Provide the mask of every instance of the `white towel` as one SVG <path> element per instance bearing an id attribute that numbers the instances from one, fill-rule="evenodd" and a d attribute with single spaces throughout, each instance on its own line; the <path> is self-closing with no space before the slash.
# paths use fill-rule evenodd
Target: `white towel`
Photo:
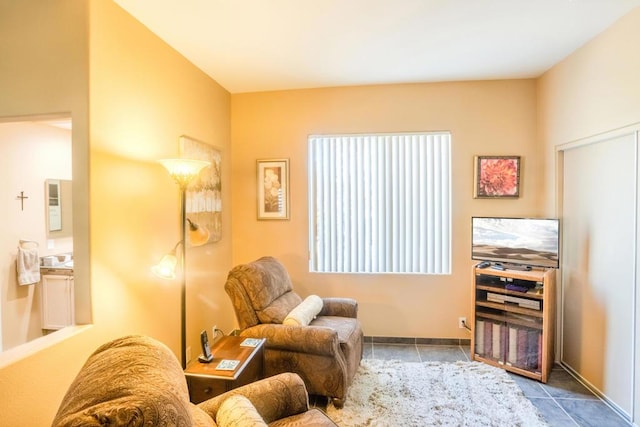
<path id="1" fill-rule="evenodd" d="M 18 246 L 17 267 L 18 285 L 28 285 L 38 283 L 40 280 L 40 269 L 38 251 L 36 248 L 27 249 Z"/>

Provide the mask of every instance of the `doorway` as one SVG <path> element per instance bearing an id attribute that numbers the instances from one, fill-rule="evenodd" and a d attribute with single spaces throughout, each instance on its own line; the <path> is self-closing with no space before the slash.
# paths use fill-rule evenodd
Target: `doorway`
<path id="1" fill-rule="evenodd" d="M 41 299 L 40 284 L 19 285 L 17 278 L 17 248 L 21 240 L 34 242 L 40 257 L 61 253 L 73 253 L 73 237 L 72 232 L 63 237 L 53 236 L 47 232 L 46 202 L 46 182 L 51 179 L 72 180 L 72 161 L 71 118 L 68 114 L 14 119 L 0 120 L 0 158 L 4 160 L 1 172 L 4 185 L 0 187 L 0 196 L 7 208 L 0 210 L 0 250 L 5 254 L 0 261 L 0 351 L 5 351 L 40 337 L 44 334 L 41 322 Z M 73 230 L 72 224 L 66 224 L 68 230 Z"/>
<path id="2" fill-rule="evenodd" d="M 634 341 L 637 283 L 638 151 L 638 129 L 629 129 L 595 137 L 560 148 L 562 167 L 562 247 L 561 362 L 576 374 L 628 417 L 632 414 L 633 401 Z"/>

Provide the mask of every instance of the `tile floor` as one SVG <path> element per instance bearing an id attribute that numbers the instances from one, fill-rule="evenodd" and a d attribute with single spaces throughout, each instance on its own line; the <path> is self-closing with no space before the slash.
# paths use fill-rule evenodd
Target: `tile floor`
<path id="1" fill-rule="evenodd" d="M 544 384 L 518 375 L 510 374 L 523 391 L 526 397 L 536 406 L 547 422 L 551 427 L 580 426 L 607 427 L 628 426 L 632 425 L 571 376 L 568 372 L 558 365 L 553 369 L 548 382 Z M 394 343 L 378 343 L 369 338 L 365 344 L 364 358 L 387 359 L 393 359 L 416 362 L 425 361 L 440 361 L 444 362 L 469 361 L 469 345 L 441 345 Z M 312 397 L 311 402 L 316 406 L 322 407 L 326 402 L 319 398 Z"/>

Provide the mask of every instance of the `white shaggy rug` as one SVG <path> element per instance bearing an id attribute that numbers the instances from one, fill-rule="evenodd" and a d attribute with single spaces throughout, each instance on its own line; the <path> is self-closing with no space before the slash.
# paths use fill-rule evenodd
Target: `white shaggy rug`
<path id="1" fill-rule="evenodd" d="M 530 427 L 547 425 L 531 402 L 525 398 L 521 390 L 505 371 L 479 362 L 457 362 L 453 363 L 384 361 L 364 358 L 351 386 L 343 409 L 337 409 L 331 404 L 327 405 L 327 413 L 340 427 L 361 426 L 493 426 L 499 427 L 510 426 Z"/>

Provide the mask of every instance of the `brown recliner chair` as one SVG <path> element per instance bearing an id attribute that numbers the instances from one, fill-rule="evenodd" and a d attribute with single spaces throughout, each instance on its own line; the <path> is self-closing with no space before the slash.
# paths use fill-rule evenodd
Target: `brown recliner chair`
<path id="1" fill-rule="evenodd" d="M 349 298 L 322 298 L 321 309 L 309 324 L 293 326 L 282 324 L 290 312 L 304 301 L 294 292 L 288 272 L 280 262 L 272 257 L 264 257 L 255 261 L 234 267 L 230 272 L 225 285 L 225 289 L 232 301 L 241 331 L 240 336 L 266 338 L 264 361 L 265 376 L 286 372 L 296 372 L 304 381 L 310 394 L 330 397 L 337 408 L 342 407 L 349 387 L 359 366 L 363 350 L 363 331 L 357 318 L 358 302 Z"/>
<path id="2" fill-rule="evenodd" d="M 101 345 L 88 359 L 69 388 L 52 423 L 52 427 L 132 426 L 220 427 L 245 425 L 278 427 L 297 426 L 337 426 L 334 422 L 318 409 L 309 407 L 308 398 L 304 383 L 296 374 L 286 373 L 245 385 L 195 405 L 190 402 L 186 379 L 179 362 L 168 347 L 152 338 L 144 336 L 126 336 Z"/>

